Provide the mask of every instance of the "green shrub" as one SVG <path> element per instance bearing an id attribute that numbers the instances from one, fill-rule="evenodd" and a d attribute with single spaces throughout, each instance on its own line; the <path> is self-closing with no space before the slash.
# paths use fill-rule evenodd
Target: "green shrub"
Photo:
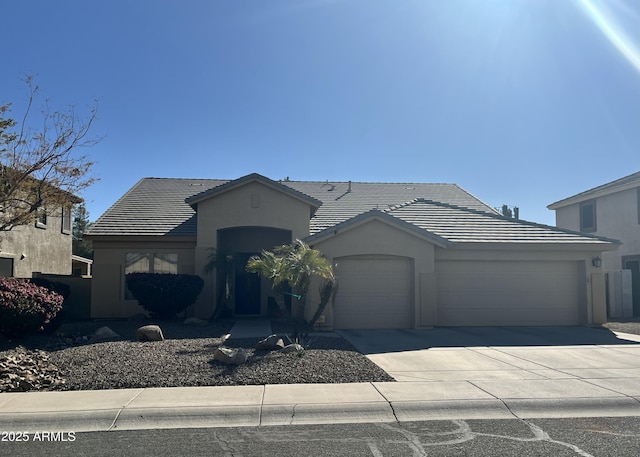
<path id="1" fill-rule="evenodd" d="M 27 279 L 8 277 L 0 277 L 0 333 L 10 337 L 19 337 L 28 333 L 40 331 L 51 321 L 61 309 L 64 300 L 63 296 L 45 287 L 38 286 Z"/>
<path id="2" fill-rule="evenodd" d="M 153 273 L 128 273 L 126 277 L 126 283 L 129 290 L 143 308 L 151 313 L 153 317 L 161 319 L 171 319 L 195 302 L 203 287 L 204 282 L 199 276 L 183 274 Z"/>

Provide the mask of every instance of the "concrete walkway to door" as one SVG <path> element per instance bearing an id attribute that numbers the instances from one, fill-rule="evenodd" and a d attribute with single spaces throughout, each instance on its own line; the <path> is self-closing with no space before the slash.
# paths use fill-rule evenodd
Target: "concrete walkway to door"
<path id="1" fill-rule="evenodd" d="M 263 318 L 238 318 L 229 332 L 232 339 L 241 338 L 264 338 L 272 334 L 272 330 L 270 320 Z"/>

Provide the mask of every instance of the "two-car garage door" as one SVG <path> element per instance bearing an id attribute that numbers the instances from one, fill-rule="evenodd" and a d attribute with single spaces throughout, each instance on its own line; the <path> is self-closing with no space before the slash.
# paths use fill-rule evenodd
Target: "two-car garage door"
<path id="1" fill-rule="evenodd" d="M 436 264 L 438 296 L 438 325 L 447 326 L 508 325 L 515 326 L 542 325 L 578 325 L 578 267 L 576 262 L 539 261 L 439 261 Z"/>
<path id="2" fill-rule="evenodd" d="M 436 262 L 437 316 L 436 326 L 520 326 L 543 325 L 578 325 L 581 320 L 578 310 L 579 290 L 587 286 L 581 283 L 577 261 L 491 261 L 469 260 L 440 260 Z M 410 328 L 414 327 L 413 260 L 404 257 L 382 256 L 358 256 L 337 259 L 337 272 L 339 284 L 333 307 L 335 328 Z"/>

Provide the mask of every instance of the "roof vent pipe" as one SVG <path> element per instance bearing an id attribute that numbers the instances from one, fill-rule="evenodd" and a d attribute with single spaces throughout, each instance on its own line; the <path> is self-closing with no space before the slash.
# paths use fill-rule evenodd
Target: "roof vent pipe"
<path id="1" fill-rule="evenodd" d="M 348 182 L 348 191 L 346 192 L 351 192 L 352 188 L 352 183 L 350 179 Z"/>

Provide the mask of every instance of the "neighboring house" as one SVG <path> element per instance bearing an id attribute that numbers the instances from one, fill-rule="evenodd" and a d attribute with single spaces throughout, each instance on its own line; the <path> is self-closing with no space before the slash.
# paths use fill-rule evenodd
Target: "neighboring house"
<path id="1" fill-rule="evenodd" d="M 591 260 L 619 247 L 615 240 L 503 217 L 487 205 L 455 184 L 424 184 L 274 181 L 256 173 L 232 180 L 145 178 L 138 182 L 93 224 L 86 236 L 93 242 L 94 254 L 91 316 L 97 318 L 129 317 L 142 311 L 125 287 L 125 274 L 138 271 L 199 274 L 206 284 L 198 300 L 187 312 L 198 317 L 210 317 L 225 297 L 236 317 L 266 315 L 272 292 L 269 282 L 244 271 L 248 257 L 300 238 L 325 254 L 336 266 L 339 287 L 333 303 L 327 307 L 322 325 L 331 328 L 413 328 L 447 325 L 573 325 L 605 322 L 604 276 Z M 204 267 L 213 251 L 225 257 L 232 267 L 228 274 L 204 274 Z M 309 304 L 317 303 L 317 297 L 310 297 Z"/>
<path id="2" fill-rule="evenodd" d="M 628 275 L 632 293 L 627 315 L 640 316 L 640 171 L 619 179 L 593 188 L 551 204 L 548 208 L 556 211 L 556 224 L 560 227 L 613 238 L 621 241 L 622 244 L 618 251 L 604 252 L 602 256 L 602 269 L 610 274 L 610 283 L 613 288 L 613 273 L 622 270 L 629 270 Z M 615 299 L 612 293 L 611 300 Z"/>
<path id="3" fill-rule="evenodd" d="M 50 274 L 68 275 L 72 273 L 72 263 L 71 259 L 72 251 L 72 203 L 78 203 L 78 199 L 73 198 L 68 207 L 62 208 L 48 209 L 39 213 L 36 222 L 26 225 L 16 226 L 12 230 L 0 232 L 0 276 L 11 276 L 28 278 L 32 277 L 34 272 Z"/>

